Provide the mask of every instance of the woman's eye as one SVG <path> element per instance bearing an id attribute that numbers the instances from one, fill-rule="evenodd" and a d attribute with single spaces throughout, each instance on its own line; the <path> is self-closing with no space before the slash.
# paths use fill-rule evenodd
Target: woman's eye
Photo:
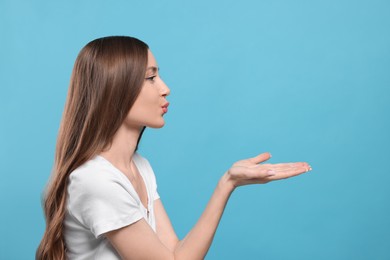
<path id="1" fill-rule="evenodd" d="M 155 81 L 156 76 L 154 75 L 155 76 L 147 77 L 146 80 L 149 80 L 153 82 L 154 81 Z"/>

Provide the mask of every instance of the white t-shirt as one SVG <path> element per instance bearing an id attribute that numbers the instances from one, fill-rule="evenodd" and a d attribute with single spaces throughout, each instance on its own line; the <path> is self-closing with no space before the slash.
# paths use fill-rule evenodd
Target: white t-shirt
<path id="1" fill-rule="evenodd" d="M 154 201 L 159 198 L 155 177 L 154 173 L 148 161 L 137 153 L 133 154 L 133 160 L 145 183 L 148 197 L 148 209 L 145 208 L 130 181 L 123 173 L 102 156 L 96 156 L 79 167 L 70 174 L 68 188 L 66 214 L 64 223 L 65 231 L 65 241 L 67 249 L 67 258 L 72 260 L 75 259 L 101 259 L 108 260 L 120 258 L 116 251 L 102 234 L 114 230 L 127 226 L 143 218 L 144 218 L 155 232 L 156 228 L 154 209 Z"/>

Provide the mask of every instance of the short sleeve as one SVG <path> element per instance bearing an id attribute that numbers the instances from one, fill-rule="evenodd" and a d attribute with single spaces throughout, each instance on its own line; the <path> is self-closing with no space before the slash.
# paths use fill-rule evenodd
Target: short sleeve
<path id="1" fill-rule="evenodd" d="M 96 238 L 104 233 L 124 227 L 133 223 L 139 220 L 143 217 L 139 207 L 139 204 L 133 191 L 126 182 L 123 177 L 109 170 L 93 167 L 86 170 L 80 169 L 72 173 L 69 178 L 68 191 L 68 212 L 93 233 Z"/>

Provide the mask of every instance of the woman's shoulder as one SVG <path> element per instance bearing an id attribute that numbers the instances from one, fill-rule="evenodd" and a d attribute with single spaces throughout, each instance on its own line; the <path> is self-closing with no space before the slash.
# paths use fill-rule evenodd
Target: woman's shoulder
<path id="1" fill-rule="evenodd" d="M 106 160 L 102 156 L 97 155 L 83 164 L 78 167 L 70 173 L 69 178 L 69 184 L 71 185 L 88 186 L 93 185 L 95 187 L 105 183 L 109 181 L 121 180 L 121 176 L 118 174 L 116 169 Z"/>

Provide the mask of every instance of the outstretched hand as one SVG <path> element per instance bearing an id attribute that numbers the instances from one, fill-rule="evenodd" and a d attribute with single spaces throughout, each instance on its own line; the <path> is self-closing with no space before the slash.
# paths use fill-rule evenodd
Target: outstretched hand
<path id="1" fill-rule="evenodd" d="M 296 176 L 311 170 L 311 168 L 309 164 L 305 162 L 286 163 L 270 164 L 260 164 L 271 158 L 270 153 L 263 153 L 255 157 L 239 161 L 233 164 L 231 168 L 227 171 L 226 175 L 230 183 L 235 187 L 251 184 L 262 184 L 267 183 L 271 181 L 289 178 L 295 176 Z"/>

